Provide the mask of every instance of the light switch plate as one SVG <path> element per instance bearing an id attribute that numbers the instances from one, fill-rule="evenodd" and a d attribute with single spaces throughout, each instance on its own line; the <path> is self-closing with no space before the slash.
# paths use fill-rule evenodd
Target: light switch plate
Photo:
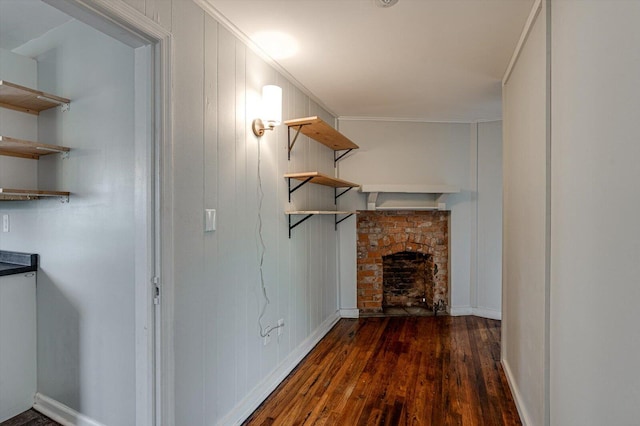
<path id="1" fill-rule="evenodd" d="M 214 209 L 205 209 L 205 232 L 211 232 L 216 230 L 216 210 Z"/>

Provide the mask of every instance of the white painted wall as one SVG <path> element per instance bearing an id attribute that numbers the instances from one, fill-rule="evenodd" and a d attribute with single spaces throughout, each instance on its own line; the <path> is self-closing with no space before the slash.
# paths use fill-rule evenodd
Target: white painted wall
<path id="1" fill-rule="evenodd" d="M 18 49 L 18 53 L 38 60 L 38 89 L 72 98 L 71 111 L 65 113 L 55 110 L 42 113 L 38 119 L 37 140 L 69 146 L 73 149 L 68 160 L 55 156 L 38 160 L 38 187 L 72 191 L 70 204 L 60 204 L 57 200 L 5 203 L 0 204 L 0 212 L 11 215 L 11 233 L 0 233 L 0 249 L 40 253 L 41 262 L 37 285 L 38 311 L 38 391 L 105 425 L 133 425 L 135 421 L 135 401 L 134 266 L 136 258 L 134 250 L 134 106 L 133 102 L 134 54 L 132 49 L 77 22 L 71 22 Z"/>
<path id="2" fill-rule="evenodd" d="M 463 123 L 431 123 L 352 120 L 340 120 L 340 131 L 359 145 L 360 149 L 339 162 L 339 178 L 361 184 L 443 184 L 461 187 L 461 193 L 449 196 L 446 208 L 451 210 L 451 221 L 450 308 L 453 313 L 471 313 L 470 286 L 471 218 L 471 200 L 472 184 L 470 167 L 472 147 L 475 150 L 475 141 L 470 141 L 470 125 Z M 340 209 L 366 210 L 366 195 L 354 192 L 343 197 L 340 202 Z M 342 276 L 355 276 L 356 250 L 340 253 Z M 341 241 L 348 241 L 347 233 L 352 234 L 355 242 L 355 219 L 340 225 Z M 344 280 L 343 286 L 353 285 L 355 294 L 355 280 L 348 282 Z"/>
<path id="3" fill-rule="evenodd" d="M 472 304 L 477 315 L 498 319 L 501 317 L 502 283 L 502 132 L 502 121 L 477 123 L 477 126 L 477 222 L 477 246 L 471 248 L 473 257 L 474 250 L 477 257 L 477 264 L 475 285 L 472 277 Z"/>
<path id="4" fill-rule="evenodd" d="M 546 309 L 547 227 L 547 80 L 547 23 L 544 9 L 537 17 L 511 74 L 503 87 L 504 137 L 503 157 L 504 161 L 503 262 L 502 361 L 524 423 L 533 426 L 545 424 L 545 414 L 546 340 L 545 323 L 548 313 Z"/>
<path id="5" fill-rule="evenodd" d="M 333 173 L 332 151 L 304 136 L 296 143 L 291 162 L 287 161 L 287 131 L 283 125 L 258 140 L 251 131 L 251 121 L 257 117 L 261 87 L 266 84 L 277 84 L 283 88 L 283 119 L 316 115 L 331 123 L 334 119 L 278 73 L 194 3 L 174 1 L 171 19 L 175 45 L 174 103 L 175 254 L 175 425 L 233 424 L 248 415 L 310 347 L 309 343 L 337 317 L 337 234 L 334 230 L 333 217 L 314 217 L 295 229 L 290 240 L 284 210 L 333 207 L 333 190 L 311 184 L 296 192 L 290 206 L 284 172 L 318 170 L 325 173 Z M 260 210 L 262 218 L 262 231 L 265 247 L 264 280 L 271 303 L 267 306 L 262 324 L 274 326 L 281 317 L 286 323 L 281 336 L 272 335 L 270 344 L 264 346 L 259 333 L 258 318 L 264 302 L 260 288 L 259 263 L 259 239 L 256 229 Z M 216 208 L 218 218 L 216 232 L 204 233 L 204 208 Z M 260 149 L 260 173 L 264 195 L 262 209 L 258 209 L 258 145 Z"/>
<path id="6" fill-rule="evenodd" d="M 638 165 L 640 154 L 637 131 L 638 112 L 640 108 L 640 52 L 637 48 L 640 37 L 640 2 L 552 1 L 551 19 L 552 119 L 552 144 L 551 167 L 552 184 L 551 263 L 550 405 L 552 425 L 629 425 L 638 423 L 640 416 L 640 327 L 640 311 L 637 304 L 640 299 L 640 227 L 637 220 L 640 207 L 640 169 Z M 613 201 L 602 204 L 602 198 Z"/>
<path id="7" fill-rule="evenodd" d="M 453 314 L 475 314 L 500 318 L 500 289 L 501 165 L 501 122 L 476 124 L 401 122 L 358 120 L 340 120 L 340 130 L 361 147 L 339 162 L 339 173 L 341 178 L 362 184 L 444 184 L 461 187 L 461 193 L 449 195 L 446 207 L 451 210 L 451 292 L 450 307 Z M 356 280 L 355 219 L 350 219 L 340 226 L 340 245 L 341 309 L 348 310 L 356 307 Z M 366 209 L 366 196 L 355 192 L 345 195 L 340 202 L 340 209 Z M 475 231 L 478 225 L 487 226 L 478 235 Z M 476 248 L 483 248 L 483 253 L 476 253 Z"/>
<path id="8" fill-rule="evenodd" d="M 35 60 L 0 48 L 0 79 L 28 87 L 37 88 L 37 64 Z M 0 187 L 11 188 L 35 188 L 37 184 L 37 164 L 32 160 L 0 156 Z M 32 115 L 0 107 L 0 135 L 28 140 L 38 140 L 37 117 Z"/>

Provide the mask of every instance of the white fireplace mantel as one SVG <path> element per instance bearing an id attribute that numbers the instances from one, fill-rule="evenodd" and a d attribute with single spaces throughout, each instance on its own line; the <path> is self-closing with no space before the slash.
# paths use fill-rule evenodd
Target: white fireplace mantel
<path id="1" fill-rule="evenodd" d="M 446 210 L 446 199 L 450 193 L 460 193 L 460 188 L 452 186 L 446 185 L 412 184 L 363 184 L 358 191 L 368 194 L 367 199 L 367 210 Z M 423 203 L 417 203 L 415 205 L 403 203 L 379 204 L 378 199 L 380 193 L 391 194 L 420 194 L 431 195 L 433 199 L 431 202 Z"/>

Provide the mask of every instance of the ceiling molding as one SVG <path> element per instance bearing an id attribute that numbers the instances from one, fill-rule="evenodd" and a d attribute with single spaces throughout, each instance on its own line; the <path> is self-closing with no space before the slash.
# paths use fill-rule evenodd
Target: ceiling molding
<path id="1" fill-rule="evenodd" d="M 526 41 L 541 10 L 542 6 L 542 0 L 536 0 L 529 15 L 513 54 L 502 79 L 502 86 L 505 86 L 509 79 Z"/>
<path id="2" fill-rule="evenodd" d="M 389 117 L 371 117 L 365 116 L 361 117 L 357 116 L 337 116 L 338 121 L 370 121 L 393 122 L 404 122 L 427 123 L 457 124 L 469 124 L 491 122 L 502 121 L 502 118 L 493 119 L 471 120 L 473 121 L 462 120 L 458 121 L 454 120 L 447 121 L 443 120 L 433 120 L 417 118 Z"/>
<path id="3" fill-rule="evenodd" d="M 337 118 L 337 114 L 331 110 L 328 106 L 283 67 L 256 44 L 242 31 L 219 11 L 207 0 L 192 0 L 220 24 L 228 30 L 269 65 L 284 76 L 289 81 L 311 99 L 333 116 Z"/>

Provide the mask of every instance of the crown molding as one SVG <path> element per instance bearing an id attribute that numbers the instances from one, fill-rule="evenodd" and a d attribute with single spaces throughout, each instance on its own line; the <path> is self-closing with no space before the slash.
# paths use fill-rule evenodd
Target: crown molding
<path id="1" fill-rule="evenodd" d="M 502 118 L 494 119 L 468 120 L 462 120 L 458 121 L 454 120 L 433 120 L 420 118 L 398 117 L 391 117 L 349 116 L 337 116 L 337 121 L 368 121 L 391 122 L 404 122 L 423 123 L 446 124 L 470 124 L 502 121 Z"/>
<path id="2" fill-rule="evenodd" d="M 221 25 L 229 31 L 268 64 L 281 74 L 290 82 L 294 85 L 312 100 L 334 117 L 338 117 L 338 115 L 328 107 L 328 106 L 291 74 L 280 64 L 263 50 L 255 43 L 241 30 L 232 22 L 218 10 L 207 0 L 192 0 Z"/>

